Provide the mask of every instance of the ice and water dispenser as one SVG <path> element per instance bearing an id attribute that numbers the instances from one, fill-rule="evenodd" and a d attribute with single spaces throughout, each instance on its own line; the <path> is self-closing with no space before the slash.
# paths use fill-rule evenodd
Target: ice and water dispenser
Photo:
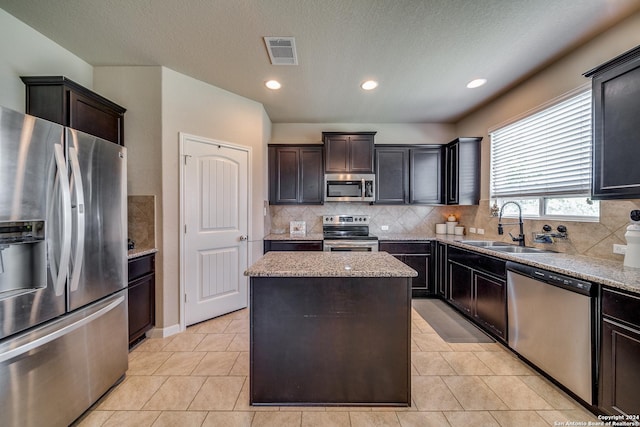
<path id="1" fill-rule="evenodd" d="M 0 299 L 46 287 L 47 283 L 46 270 L 45 221 L 13 221 L 11 222 L 0 222 Z"/>

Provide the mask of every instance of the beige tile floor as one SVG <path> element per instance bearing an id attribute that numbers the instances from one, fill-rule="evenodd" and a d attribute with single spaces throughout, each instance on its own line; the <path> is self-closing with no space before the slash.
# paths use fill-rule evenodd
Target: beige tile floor
<path id="1" fill-rule="evenodd" d="M 189 327 L 184 333 L 163 339 L 148 339 L 130 353 L 126 378 L 100 401 L 79 422 L 79 426 L 224 426 L 275 426 L 322 426 L 455 426 L 543 426 L 566 425 L 567 421 L 579 422 L 598 421 L 595 417 L 550 383 L 514 357 L 499 344 L 453 344 L 444 342 L 414 310 L 412 314 L 412 406 L 407 408 L 333 407 L 251 407 L 248 403 L 249 342 L 247 309 Z"/>

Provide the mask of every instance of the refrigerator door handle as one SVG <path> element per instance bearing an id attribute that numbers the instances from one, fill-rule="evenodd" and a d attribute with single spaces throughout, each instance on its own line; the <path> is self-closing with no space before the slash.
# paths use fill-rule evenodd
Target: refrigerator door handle
<path id="1" fill-rule="evenodd" d="M 114 301 L 83 318 L 62 328 L 58 329 L 51 333 L 4 352 L 5 353 L 0 353 L 0 364 L 15 358 L 55 340 L 75 330 L 88 324 L 112 310 L 122 303 L 126 296 L 120 296 Z"/>
<path id="2" fill-rule="evenodd" d="M 70 291 L 72 292 L 78 289 L 83 260 L 85 235 L 85 213 L 83 185 L 77 151 L 74 147 L 69 147 L 69 158 L 76 197 L 76 215 L 77 239 L 75 248 L 75 252 L 73 256 L 70 286 Z"/>
<path id="3" fill-rule="evenodd" d="M 72 222 L 71 213 L 71 203 L 70 190 L 66 165 L 63 148 L 61 144 L 54 144 L 54 156 L 58 171 L 56 179 L 61 188 L 62 220 L 62 231 L 61 233 L 62 243 L 58 269 L 54 262 L 49 263 L 54 282 L 54 291 L 57 296 L 63 295 L 65 290 L 65 283 L 70 256 L 71 246 L 71 226 Z"/>

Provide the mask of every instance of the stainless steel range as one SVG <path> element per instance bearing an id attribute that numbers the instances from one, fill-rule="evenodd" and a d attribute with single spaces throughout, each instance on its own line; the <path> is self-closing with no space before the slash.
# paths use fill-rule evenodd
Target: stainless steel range
<path id="1" fill-rule="evenodd" d="M 362 252 L 378 252 L 378 237 L 369 233 L 369 215 L 325 215 L 323 218 L 323 251 Z"/>

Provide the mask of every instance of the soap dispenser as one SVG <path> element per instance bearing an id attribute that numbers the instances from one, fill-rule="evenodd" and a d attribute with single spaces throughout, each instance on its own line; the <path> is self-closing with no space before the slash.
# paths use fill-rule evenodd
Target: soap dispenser
<path id="1" fill-rule="evenodd" d="M 630 218 L 632 222 L 627 228 L 625 235 L 627 246 L 624 259 L 624 266 L 632 268 L 640 269 L 640 210 L 632 210 L 630 214 Z"/>

